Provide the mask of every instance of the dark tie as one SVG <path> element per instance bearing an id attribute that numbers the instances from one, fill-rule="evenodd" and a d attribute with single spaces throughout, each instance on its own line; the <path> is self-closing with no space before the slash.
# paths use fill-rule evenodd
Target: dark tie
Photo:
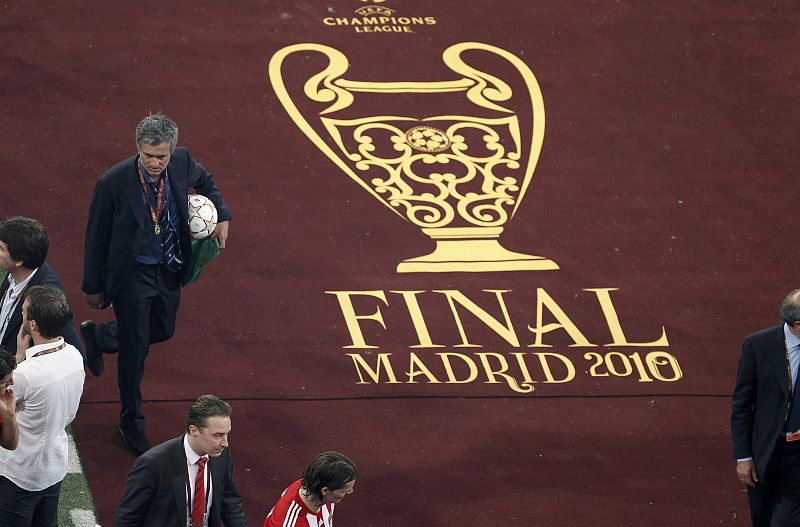
<path id="1" fill-rule="evenodd" d="M 175 227 L 169 220 L 169 211 L 166 205 L 161 217 L 160 222 L 162 229 L 164 256 L 164 262 L 169 270 L 176 273 L 179 272 L 182 266 L 181 250 L 177 233 Z"/>
<path id="2" fill-rule="evenodd" d="M 191 523 L 193 527 L 202 527 L 204 515 L 206 509 L 206 505 L 205 501 L 206 497 L 204 480 L 205 474 L 205 467 L 207 459 L 208 458 L 202 457 L 197 461 L 198 469 L 195 482 L 194 496 L 192 508 Z"/>

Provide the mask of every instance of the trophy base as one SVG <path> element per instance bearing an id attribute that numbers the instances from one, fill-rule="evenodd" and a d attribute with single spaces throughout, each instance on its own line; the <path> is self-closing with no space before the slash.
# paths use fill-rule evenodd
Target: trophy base
<path id="1" fill-rule="evenodd" d="M 397 273 L 466 272 L 527 271 L 558 270 L 559 266 L 553 261 L 544 257 L 514 252 L 504 249 L 496 239 L 489 240 L 436 240 L 437 245 L 435 250 L 428 255 L 405 260 L 398 264 Z"/>

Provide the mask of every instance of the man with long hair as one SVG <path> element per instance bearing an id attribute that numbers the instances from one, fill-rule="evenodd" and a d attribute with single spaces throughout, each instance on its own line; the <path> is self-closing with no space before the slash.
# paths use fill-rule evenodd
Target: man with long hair
<path id="1" fill-rule="evenodd" d="M 357 468 L 353 462 L 341 453 L 330 451 L 320 454 L 311 461 L 301 478 L 285 489 L 276 505 L 272 508 L 262 527 L 332 527 L 334 508 L 346 496 L 352 493 L 358 473 Z"/>

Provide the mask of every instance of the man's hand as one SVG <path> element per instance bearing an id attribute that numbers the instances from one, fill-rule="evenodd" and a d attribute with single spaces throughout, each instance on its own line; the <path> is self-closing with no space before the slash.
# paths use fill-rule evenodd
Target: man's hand
<path id="1" fill-rule="evenodd" d="M 19 429 L 16 421 L 15 408 L 16 403 L 15 399 L 15 395 L 11 387 L 7 387 L 4 393 L 0 394 L 0 414 L 3 420 L 2 425 L 0 425 L 0 447 L 10 450 L 16 449 L 19 441 Z"/>
<path id="2" fill-rule="evenodd" d="M 103 292 L 95 294 L 90 294 L 84 293 L 84 297 L 87 304 L 93 309 L 100 310 L 103 303 L 104 297 Z"/>
<path id="3" fill-rule="evenodd" d="M 223 221 L 218 223 L 215 228 L 212 232 L 210 236 L 211 240 L 217 238 L 221 249 L 225 248 L 226 241 L 228 236 L 229 221 Z"/>
<path id="4" fill-rule="evenodd" d="M 17 348 L 16 357 L 17 365 L 25 360 L 25 353 L 28 349 L 34 345 L 32 338 L 25 330 L 23 324 L 18 332 L 17 339 Z"/>
<path id="5" fill-rule="evenodd" d="M 736 467 L 736 472 L 740 481 L 747 486 L 754 487 L 758 481 L 756 470 L 752 460 L 745 461 L 738 461 Z"/>
<path id="6" fill-rule="evenodd" d="M 5 393 L 0 394 L 0 414 L 3 418 L 3 422 L 9 422 L 15 415 L 16 399 L 12 388 L 10 386 L 6 388 Z"/>

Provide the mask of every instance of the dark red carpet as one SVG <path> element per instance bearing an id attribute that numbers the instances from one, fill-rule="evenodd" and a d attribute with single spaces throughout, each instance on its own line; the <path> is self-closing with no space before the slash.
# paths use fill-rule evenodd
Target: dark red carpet
<path id="1" fill-rule="evenodd" d="M 337 526 L 665 526 L 746 524 L 748 507 L 730 455 L 729 399 L 743 335 L 779 321 L 778 306 L 786 292 L 798 286 L 795 251 L 798 97 L 798 7 L 793 3 L 676 2 L 658 5 L 611 1 L 559 2 L 420 2 L 336 0 L 329 2 L 77 2 L 48 7 L 14 3 L 0 7 L 1 214 L 40 218 L 51 234 L 50 262 L 61 276 L 79 320 L 99 316 L 83 305 L 81 287 L 83 231 L 94 181 L 106 168 L 134 152 L 133 127 L 148 112 L 163 111 L 179 123 L 182 144 L 213 172 L 234 214 L 228 248 L 184 294 L 175 338 L 152 348 L 143 388 L 150 438 L 157 443 L 181 433 L 187 404 L 201 393 L 219 394 L 234 406 L 231 446 L 250 524 L 259 525 L 279 494 L 317 452 L 334 448 L 352 457 L 362 471 L 354 493 L 337 510 Z M 559 270 L 397 273 L 397 263 L 433 252 L 435 243 L 402 214 L 394 214 L 312 143 L 288 115 L 271 84 L 267 66 L 275 53 L 290 44 L 319 43 L 343 53 L 350 65 L 342 79 L 372 83 L 445 82 L 463 78 L 443 65 L 443 50 L 459 42 L 482 42 L 505 50 L 531 68 L 541 88 L 547 122 L 541 154 L 530 185 L 499 239 L 506 250 L 547 257 Z M 108 357 L 105 377 L 88 379 L 74 430 L 103 526 L 110 525 L 132 459 L 117 435 L 116 359 Z M 433 95 L 355 92 L 355 103 L 331 117 L 472 115 L 463 91 Z M 285 59 L 286 85 L 318 134 L 324 132 L 318 116 L 328 103 L 310 101 L 302 91 L 305 80 L 328 65 L 321 53 L 306 50 Z M 465 62 L 508 83 L 514 95 L 500 106 L 525 103 L 523 83 L 508 61 L 475 51 L 464 53 Z M 519 117 L 524 154 L 530 149 L 533 113 L 522 105 L 512 113 Z M 344 298 L 351 298 L 365 348 L 346 322 Z M 362 8 L 392 10 L 385 23 L 365 24 Z M 479 118 L 500 115 L 482 107 Z"/>

